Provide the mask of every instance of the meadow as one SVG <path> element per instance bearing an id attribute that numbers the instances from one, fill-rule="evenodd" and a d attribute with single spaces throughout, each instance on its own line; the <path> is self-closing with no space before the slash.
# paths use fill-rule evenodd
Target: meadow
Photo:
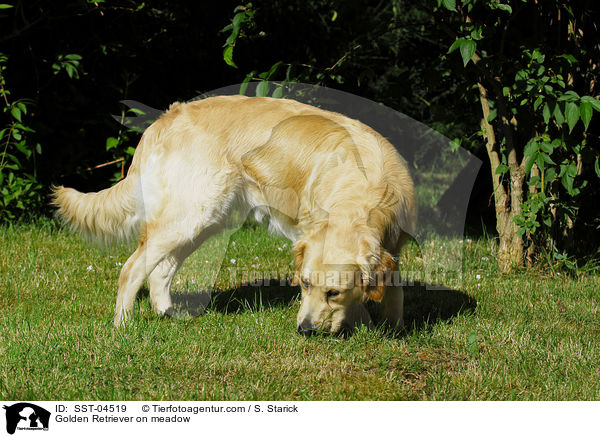
<path id="1" fill-rule="evenodd" d="M 463 240 L 463 279 L 452 289 L 430 289 L 420 282 L 406 288 L 405 330 L 398 334 L 379 329 L 358 328 L 348 339 L 323 336 L 306 338 L 296 333 L 295 316 L 299 306 L 298 289 L 273 280 L 271 285 L 244 285 L 241 271 L 258 270 L 287 275 L 292 273 L 291 247 L 287 240 L 269 235 L 262 227 L 251 226 L 211 239 L 189 258 L 173 283 L 173 316 L 161 318 L 151 310 L 147 290 L 142 291 L 136 303 L 134 321 L 120 330 L 112 326 L 118 273 L 132 249 L 126 245 L 100 251 L 59 228 L 52 221 L 0 227 L 0 398 L 6 400 L 517 400 L 600 400 L 600 277 L 592 271 L 580 271 L 567 275 L 549 265 L 507 275 L 499 274 L 494 261 L 495 239 Z M 401 256 L 402 265 L 418 264 L 419 254 L 416 244 L 409 244 Z M 213 282 L 217 285 L 208 295 L 205 288 Z"/>

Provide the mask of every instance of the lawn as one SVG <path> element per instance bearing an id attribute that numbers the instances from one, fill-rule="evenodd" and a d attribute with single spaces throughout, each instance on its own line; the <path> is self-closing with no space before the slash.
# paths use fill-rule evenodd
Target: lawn
<path id="1" fill-rule="evenodd" d="M 480 400 L 600 400 L 600 277 L 588 272 L 569 277 L 549 269 L 503 276 L 496 272 L 493 240 L 464 241 L 464 277 L 456 290 L 428 290 L 420 284 L 407 288 L 405 314 L 407 329 L 399 337 L 379 330 L 358 329 L 350 338 L 320 337 L 304 338 L 295 332 L 298 290 L 288 286 L 241 286 L 244 268 L 272 271 L 274 277 L 292 273 L 290 243 L 269 235 L 260 227 L 247 227 L 209 241 L 188 260 L 176 278 L 173 291 L 177 317 L 160 319 L 150 308 L 147 291 L 140 293 L 133 323 L 119 330 L 112 327 L 118 273 L 131 250 L 126 245 L 104 251 L 89 246 L 48 222 L 35 224 L 0 228 L 0 398 L 6 400 Z M 408 266 L 418 258 L 417 247 L 410 245 L 401 258 Z M 209 299 L 204 291 L 216 274 L 216 287 Z"/>

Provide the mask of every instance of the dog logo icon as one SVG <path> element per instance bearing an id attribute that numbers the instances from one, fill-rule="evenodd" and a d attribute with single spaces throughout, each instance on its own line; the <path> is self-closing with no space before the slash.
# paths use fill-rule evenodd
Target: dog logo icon
<path id="1" fill-rule="evenodd" d="M 51 413 L 45 409 L 34 404 L 28 403 L 17 403 L 10 406 L 2 406 L 6 411 L 6 429 L 9 434 L 14 434 L 16 430 L 48 430 Z"/>

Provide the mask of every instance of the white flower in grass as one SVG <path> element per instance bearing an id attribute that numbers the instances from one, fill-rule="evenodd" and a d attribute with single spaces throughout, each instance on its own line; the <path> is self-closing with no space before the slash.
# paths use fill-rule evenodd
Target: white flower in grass
<path id="1" fill-rule="evenodd" d="M 476 277 L 476 279 L 481 279 L 481 275 L 479 274 L 477 274 Z"/>
<path id="2" fill-rule="evenodd" d="M 94 270 L 92 265 L 90 265 L 87 267 L 87 271 L 92 271 Z"/>
<path id="3" fill-rule="evenodd" d="M 485 261 L 489 261 L 489 258 L 484 256 L 484 257 L 481 258 L 481 260 Z"/>
<path id="4" fill-rule="evenodd" d="M 234 242 L 233 240 L 231 244 L 233 245 L 231 246 L 233 246 L 237 245 L 236 244 L 235 240 Z"/>
<path id="5" fill-rule="evenodd" d="M 123 264 L 120 262 L 116 262 L 115 264 L 116 266 L 120 266 Z"/>
<path id="6" fill-rule="evenodd" d="M 232 259 L 229 261 L 233 264 L 236 264 L 236 259 Z"/>

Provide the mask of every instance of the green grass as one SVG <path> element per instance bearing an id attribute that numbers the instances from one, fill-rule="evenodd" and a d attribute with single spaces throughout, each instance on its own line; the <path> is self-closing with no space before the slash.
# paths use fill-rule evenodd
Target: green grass
<path id="1" fill-rule="evenodd" d="M 174 296 L 181 314 L 178 318 L 160 318 L 151 311 L 146 291 L 137 301 L 134 322 L 123 329 L 113 329 L 112 319 L 119 269 L 131 250 L 127 246 L 101 252 L 49 224 L 0 227 L 0 399 L 61 400 L 250 400 L 600 400 L 600 277 L 584 273 L 576 277 L 554 276 L 543 271 L 502 276 L 495 272 L 493 240 L 465 241 L 465 267 L 462 284 L 457 290 L 428 290 L 418 286 L 407 289 L 405 314 L 409 327 L 403 335 L 395 338 L 380 330 L 359 329 L 347 340 L 329 337 L 304 338 L 295 332 L 295 315 L 298 308 L 297 290 L 287 287 L 239 287 L 239 272 L 233 275 L 228 267 L 251 267 L 290 274 L 292 260 L 288 241 L 270 236 L 261 228 L 244 228 L 231 236 L 235 246 L 224 236 L 211 240 L 189 259 L 174 283 Z M 219 270 L 213 301 L 200 316 L 199 297 L 215 270 Z M 409 248 L 402 257 L 404 264 L 419 263 L 415 246 Z M 221 254 L 227 249 L 222 267 Z"/>

